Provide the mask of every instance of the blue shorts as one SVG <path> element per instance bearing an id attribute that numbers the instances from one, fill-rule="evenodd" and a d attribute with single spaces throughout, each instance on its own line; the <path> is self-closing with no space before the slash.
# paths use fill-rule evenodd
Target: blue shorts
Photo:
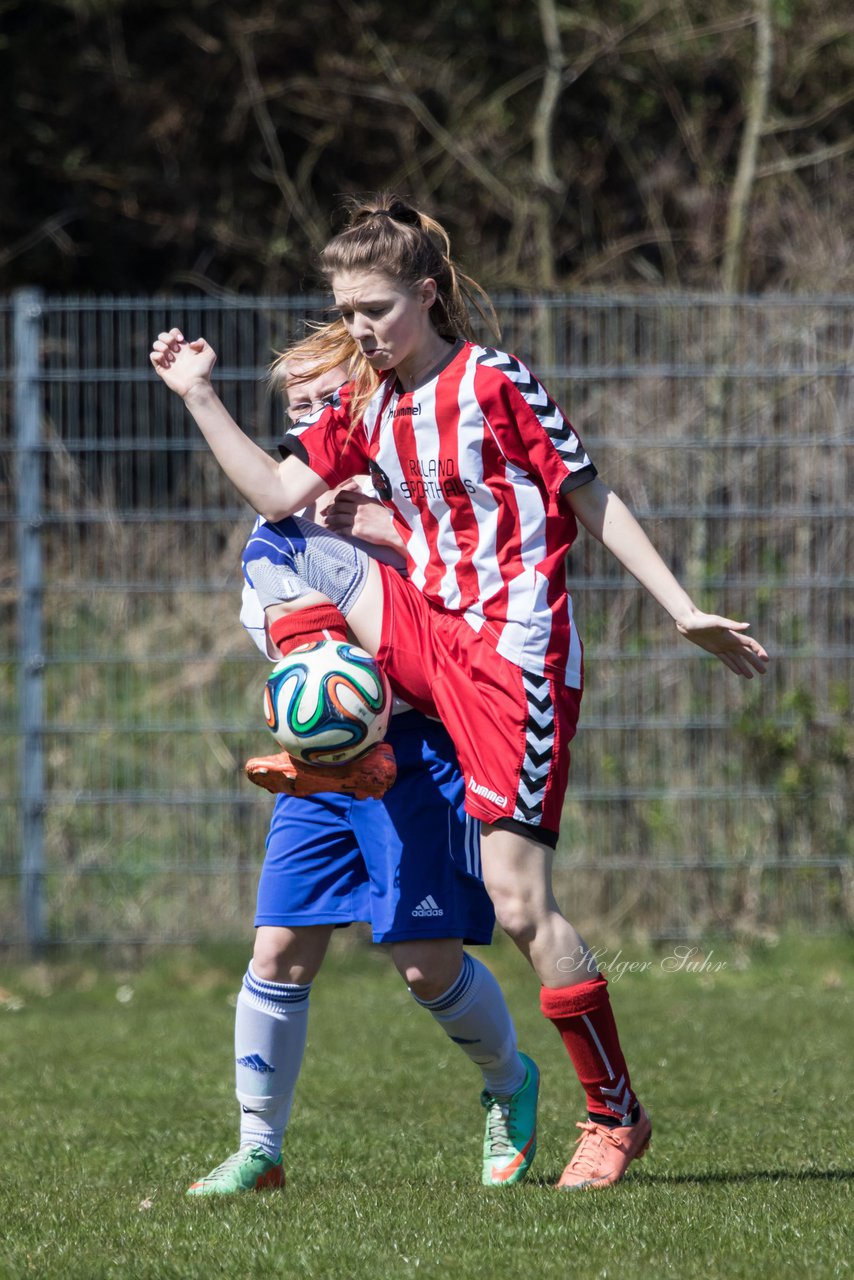
<path id="1" fill-rule="evenodd" d="M 374 942 L 453 937 L 478 945 L 491 942 L 495 914 L 480 875 L 480 823 L 464 811 L 465 787 L 450 738 L 442 725 L 413 710 L 393 716 L 386 739 L 395 750 L 398 780 L 382 800 L 358 800 L 328 792 L 305 799 L 280 794 L 276 799 L 258 891 L 255 926 L 345 925 L 359 920 L 371 923 Z"/>

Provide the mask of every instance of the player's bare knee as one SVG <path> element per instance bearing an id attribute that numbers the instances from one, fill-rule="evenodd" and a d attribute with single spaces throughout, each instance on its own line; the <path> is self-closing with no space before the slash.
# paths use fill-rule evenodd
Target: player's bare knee
<path id="1" fill-rule="evenodd" d="M 401 974 L 412 994 L 422 1001 L 432 1001 L 443 995 L 454 982 L 454 978 L 449 979 L 447 973 L 425 973 L 416 967 L 409 967 Z"/>
<path id="2" fill-rule="evenodd" d="M 262 981 L 301 985 L 313 980 L 322 963 L 331 930 L 324 927 L 308 927 L 296 929 L 261 926 L 256 932 L 252 963 L 252 969 L 256 977 Z"/>
<path id="3" fill-rule="evenodd" d="M 459 976 L 463 959 L 462 944 L 459 939 L 424 939 L 416 941 L 394 944 L 392 948 L 392 957 L 396 968 L 412 993 L 419 999 L 429 1001 L 443 995 Z"/>
<path id="4" fill-rule="evenodd" d="M 510 889 L 492 892 L 492 899 L 498 925 L 517 945 L 526 949 L 535 939 L 541 923 L 540 915 L 526 898 L 515 893 Z"/>
<path id="5" fill-rule="evenodd" d="M 443 993 L 444 987 L 442 983 L 430 978 L 415 967 L 407 967 L 401 974 L 410 991 L 421 1000 L 433 1000 Z"/>

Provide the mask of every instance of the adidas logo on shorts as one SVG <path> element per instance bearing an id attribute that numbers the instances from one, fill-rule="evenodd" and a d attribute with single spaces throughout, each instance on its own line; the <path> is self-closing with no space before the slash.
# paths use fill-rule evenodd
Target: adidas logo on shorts
<path id="1" fill-rule="evenodd" d="M 411 913 L 412 917 L 439 917 L 443 916 L 444 912 L 438 905 L 432 895 L 428 895 Z"/>

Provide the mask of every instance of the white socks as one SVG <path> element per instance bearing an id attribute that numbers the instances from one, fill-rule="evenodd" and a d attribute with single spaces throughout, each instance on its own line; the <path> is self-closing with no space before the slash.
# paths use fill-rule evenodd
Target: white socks
<path id="1" fill-rule="evenodd" d="M 240 1146 L 260 1146 L 273 1160 L 279 1156 L 293 1101 L 305 1049 L 311 984 L 286 984 L 264 981 L 256 976 L 250 963 L 238 997 L 235 1021 L 236 1094 L 241 1106 Z M 508 1097 L 522 1086 L 526 1072 L 517 1050 L 515 1028 L 498 982 L 482 963 L 466 953 L 459 976 L 447 991 L 430 1002 L 413 997 L 426 1008 L 454 1042 L 481 1069 L 485 1088 L 496 1097 Z"/>
<path id="2" fill-rule="evenodd" d="M 268 982 L 256 977 L 250 963 L 238 997 L 235 1021 L 236 1093 L 241 1106 L 240 1146 L 259 1146 L 273 1159 L 278 1157 L 290 1113 L 305 1048 L 311 983 L 303 985 Z"/>
<path id="3" fill-rule="evenodd" d="M 459 976 L 445 993 L 429 1001 L 414 996 L 417 1002 L 429 1011 L 446 1033 L 481 1070 L 485 1087 L 493 1096 L 508 1097 L 524 1084 L 526 1069 L 518 1054 L 515 1029 L 500 986 L 490 971 L 479 961 L 465 952 Z"/>

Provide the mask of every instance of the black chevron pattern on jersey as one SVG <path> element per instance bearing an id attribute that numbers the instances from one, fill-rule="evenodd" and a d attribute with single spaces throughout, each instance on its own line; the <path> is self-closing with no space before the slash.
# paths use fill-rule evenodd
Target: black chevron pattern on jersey
<path id="1" fill-rule="evenodd" d="M 534 411 L 557 451 L 564 460 L 579 461 L 579 442 L 565 418 L 540 382 L 512 355 L 487 347 L 477 359 L 477 363 L 497 370 L 509 377 Z"/>
<path id="2" fill-rule="evenodd" d="M 533 825 L 541 823 L 545 793 L 554 747 L 554 716 L 549 679 L 522 671 L 522 681 L 526 692 L 528 707 L 525 752 L 516 800 L 514 818 Z"/>

